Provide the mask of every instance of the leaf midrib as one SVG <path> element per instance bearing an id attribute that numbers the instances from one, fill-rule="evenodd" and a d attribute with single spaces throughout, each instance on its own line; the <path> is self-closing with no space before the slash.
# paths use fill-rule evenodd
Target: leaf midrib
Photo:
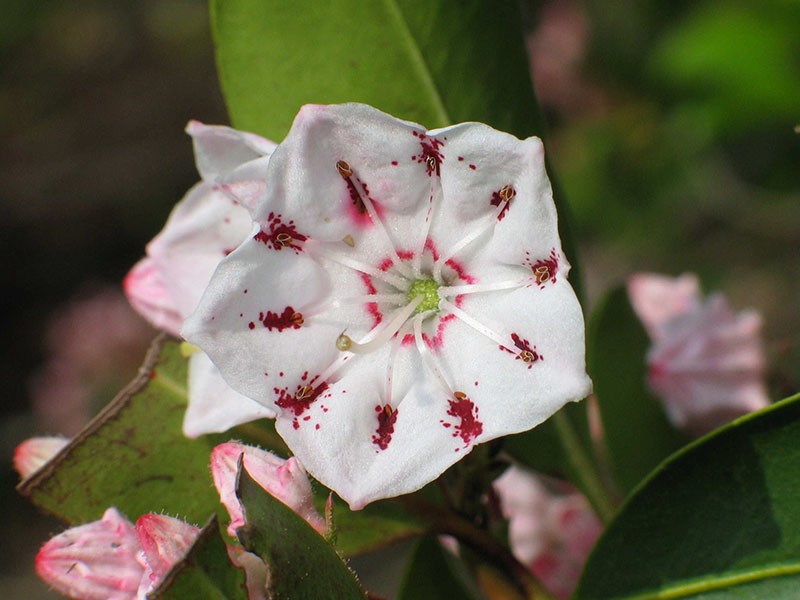
<path id="1" fill-rule="evenodd" d="M 433 110 L 439 122 L 432 127 L 426 124 L 430 129 L 447 126 L 452 123 L 430 68 L 425 60 L 418 42 L 411 32 L 410 28 L 401 8 L 396 0 L 383 0 L 387 11 L 396 24 L 402 41 L 407 47 L 412 67 L 418 74 L 430 98 Z"/>

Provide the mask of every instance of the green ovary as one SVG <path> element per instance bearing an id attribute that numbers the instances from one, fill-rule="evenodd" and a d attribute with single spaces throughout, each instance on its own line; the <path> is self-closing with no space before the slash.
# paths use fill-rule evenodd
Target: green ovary
<path id="1" fill-rule="evenodd" d="M 416 309 L 415 314 L 438 309 L 439 301 L 438 290 L 440 286 L 437 282 L 432 279 L 420 279 L 414 281 L 409 289 L 407 297 L 409 302 L 413 301 L 417 296 L 422 296 L 423 299 Z"/>

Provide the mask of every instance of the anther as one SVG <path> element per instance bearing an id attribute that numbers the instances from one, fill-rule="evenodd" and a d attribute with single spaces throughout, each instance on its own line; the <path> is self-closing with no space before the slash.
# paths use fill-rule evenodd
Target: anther
<path id="1" fill-rule="evenodd" d="M 282 246 L 287 246 L 291 244 L 294 240 L 292 236 L 286 233 L 279 233 L 275 238 L 276 242 Z"/>
<path id="2" fill-rule="evenodd" d="M 534 276 L 537 284 L 542 284 L 551 278 L 550 268 L 546 265 L 542 265 L 537 267 L 534 271 Z"/>
<path id="3" fill-rule="evenodd" d="M 511 185 L 507 184 L 499 191 L 499 194 L 504 201 L 508 202 L 515 197 L 516 193 L 515 189 Z"/>
<path id="4" fill-rule="evenodd" d="M 304 324 L 304 318 L 302 314 L 298 312 L 294 312 L 291 316 L 289 320 L 295 325 L 298 327 Z"/>
<path id="5" fill-rule="evenodd" d="M 464 393 L 460 391 L 455 391 L 454 393 L 454 397 L 458 400 L 462 400 L 467 398 L 467 395 Z"/>
<path id="6" fill-rule="evenodd" d="M 520 359 L 527 363 L 531 363 L 536 360 L 536 356 L 532 352 L 527 350 L 523 350 L 518 355 Z"/>
<path id="7" fill-rule="evenodd" d="M 349 246 L 349 247 L 354 248 L 355 246 L 355 242 L 352 236 L 352 235 L 349 234 L 342 238 L 342 242 Z"/>
<path id="8" fill-rule="evenodd" d="M 313 393 L 313 387 L 310 385 L 306 385 L 299 389 L 295 395 L 296 399 L 301 400 L 310 397 Z"/>
<path id="9" fill-rule="evenodd" d="M 337 350 L 343 351 L 347 351 L 351 348 L 353 343 L 352 339 L 343 332 L 337 337 L 336 344 Z"/>
<path id="10" fill-rule="evenodd" d="M 348 163 L 342 160 L 336 162 L 336 167 L 339 173 L 343 177 L 349 177 L 353 175 L 353 171 Z"/>
<path id="11" fill-rule="evenodd" d="M 437 161 L 435 157 L 433 156 L 427 156 L 426 161 L 427 166 L 429 170 L 433 171 L 436 169 L 437 165 Z"/>

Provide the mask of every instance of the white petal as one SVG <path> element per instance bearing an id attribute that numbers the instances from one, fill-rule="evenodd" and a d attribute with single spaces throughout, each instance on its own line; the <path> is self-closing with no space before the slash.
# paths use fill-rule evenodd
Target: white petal
<path id="1" fill-rule="evenodd" d="M 217 368 L 203 352 L 197 352 L 190 357 L 189 370 L 189 404 L 184 418 L 183 431 L 187 437 L 193 438 L 210 433 L 221 433 L 237 425 L 263 418 L 273 418 L 276 413 L 261 404 L 233 390 L 223 379 Z"/>
<path id="2" fill-rule="evenodd" d="M 193 137 L 197 168 L 203 178 L 213 183 L 218 177 L 226 175 L 241 165 L 264 156 L 269 156 L 276 146 L 273 142 L 251 133 L 241 132 L 226 126 L 209 126 L 196 121 L 190 121 L 185 130 Z"/>
<path id="3" fill-rule="evenodd" d="M 564 280 L 544 289 L 534 286 L 485 294 L 474 294 L 464 298 L 463 311 L 495 333 L 499 339 L 491 339 L 460 319 L 452 320 L 443 334 L 444 340 L 437 353 L 454 388 L 467 394 L 478 407 L 484 427 L 480 441 L 530 429 L 548 418 L 568 402 L 581 400 L 591 392 L 591 383 L 585 371 L 583 320 L 581 310 L 573 291 Z M 534 355 L 529 363 L 518 356 L 522 349 L 515 344 L 512 334 L 516 334 L 522 344 L 526 341 Z M 505 340 L 507 351 L 500 348 L 499 340 Z"/>

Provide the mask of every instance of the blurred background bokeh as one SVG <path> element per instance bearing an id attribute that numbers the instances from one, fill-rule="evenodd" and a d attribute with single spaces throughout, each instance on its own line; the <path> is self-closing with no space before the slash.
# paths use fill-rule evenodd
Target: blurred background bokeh
<path id="1" fill-rule="evenodd" d="M 0 224 L 3 342 L 0 361 L 0 455 L 3 466 L 0 487 L 0 598 L 57 598 L 33 577 L 33 555 L 40 544 L 61 527 L 16 495 L 11 459 L 15 445 L 33 434 L 73 434 L 134 375 L 153 332 L 126 305 L 119 283 L 164 221 L 172 206 L 196 179 L 190 141 L 182 129 L 191 117 L 211 124 L 228 122 L 215 74 L 205 0 L 4 0 L 0 6 Z M 800 379 L 800 138 L 793 128 L 800 122 L 800 5 L 796 0 L 585 0 L 527 0 L 532 17 L 529 45 L 538 93 L 549 120 L 548 152 L 572 209 L 590 304 L 634 271 L 699 272 L 707 290 L 724 290 L 734 308 L 755 308 L 763 313 L 773 399 L 797 390 Z"/>

